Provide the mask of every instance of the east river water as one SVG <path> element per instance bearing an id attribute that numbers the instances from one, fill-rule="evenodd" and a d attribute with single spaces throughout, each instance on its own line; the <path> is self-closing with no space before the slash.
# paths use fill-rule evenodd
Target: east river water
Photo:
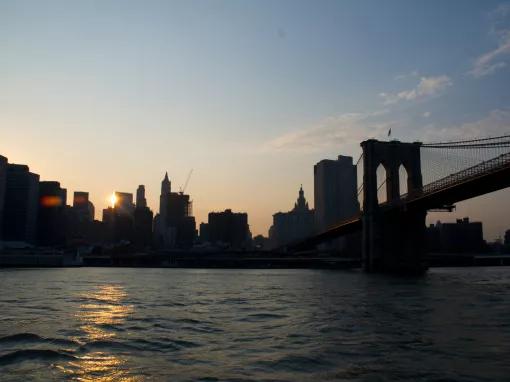
<path id="1" fill-rule="evenodd" d="M 209 270 L 104 268 L 0 269 L 0 381 L 7 381 L 406 381 L 510 381 L 510 267 L 432 269 L 424 278 L 411 279 L 369 275 L 356 271 L 284 270 Z"/>

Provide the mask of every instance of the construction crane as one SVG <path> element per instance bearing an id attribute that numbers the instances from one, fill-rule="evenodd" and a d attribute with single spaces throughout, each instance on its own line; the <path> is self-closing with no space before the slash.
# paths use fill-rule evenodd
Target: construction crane
<path id="1" fill-rule="evenodd" d="M 184 184 L 184 186 L 180 187 L 180 191 L 179 192 L 181 195 L 184 194 L 185 190 L 188 185 L 190 179 L 193 172 L 193 170 L 192 168 L 188 174 L 188 175 Z"/>

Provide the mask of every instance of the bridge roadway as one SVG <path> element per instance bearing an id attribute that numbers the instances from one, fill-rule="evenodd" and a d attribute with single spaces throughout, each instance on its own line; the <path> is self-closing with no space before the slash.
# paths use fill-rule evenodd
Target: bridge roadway
<path id="1" fill-rule="evenodd" d="M 400 200 L 379 204 L 382 213 L 389 213 L 397 209 L 409 210 L 414 209 L 427 210 L 439 208 L 499 190 L 510 187 L 510 154 L 504 154 L 497 157 L 424 186 L 422 192 L 412 197 L 403 194 Z M 347 234 L 360 231 L 362 227 L 362 213 L 342 222 L 326 231 L 287 245 L 285 249 L 294 251 L 307 249 Z"/>

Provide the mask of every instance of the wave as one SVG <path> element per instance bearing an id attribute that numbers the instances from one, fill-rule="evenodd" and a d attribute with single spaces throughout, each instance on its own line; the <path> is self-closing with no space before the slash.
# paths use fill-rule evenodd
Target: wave
<path id="1" fill-rule="evenodd" d="M 269 313 L 258 313 L 254 314 L 251 314 L 241 319 L 240 321 L 260 321 L 277 319 L 281 319 L 288 318 L 288 316 L 286 315 L 275 314 Z"/>
<path id="2" fill-rule="evenodd" d="M 15 363 L 23 362 L 29 360 L 47 361 L 66 360 L 76 360 L 77 358 L 69 354 L 53 350 L 47 349 L 25 349 L 11 352 L 0 356 L 0 365 L 4 366 Z"/>
<path id="3" fill-rule="evenodd" d="M 20 343 L 37 343 L 56 344 L 66 346 L 77 346 L 80 344 L 71 340 L 66 339 L 54 338 L 49 338 L 43 337 L 33 333 L 19 333 L 2 337 L 0 337 L 0 344 L 11 343 L 15 344 Z"/>

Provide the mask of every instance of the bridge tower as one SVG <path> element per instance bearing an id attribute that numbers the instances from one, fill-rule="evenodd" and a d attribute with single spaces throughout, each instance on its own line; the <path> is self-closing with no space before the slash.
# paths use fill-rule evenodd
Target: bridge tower
<path id="1" fill-rule="evenodd" d="M 364 194 L 362 220 L 363 224 L 362 241 L 362 250 L 364 269 L 369 272 L 387 272 L 420 273 L 426 270 L 422 262 L 423 255 L 425 250 L 425 226 L 426 210 L 407 210 L 400 197 L 399 170 L 402 164 L 406 170 L 408 175 L 407 186 L 410 198 L 420 192 L 423 186 L 421 169 L 420 148 L 421 142 L 405 143 L 397 141 L 385 142 L 371 139 L 360 143 L 363 150 L 363 190 Z M 378 188 L 376 170 L 382 164 L 386 171 L 386 185 L 387 201 L 386 205 L 379 205 L 377 196 Z"/>

